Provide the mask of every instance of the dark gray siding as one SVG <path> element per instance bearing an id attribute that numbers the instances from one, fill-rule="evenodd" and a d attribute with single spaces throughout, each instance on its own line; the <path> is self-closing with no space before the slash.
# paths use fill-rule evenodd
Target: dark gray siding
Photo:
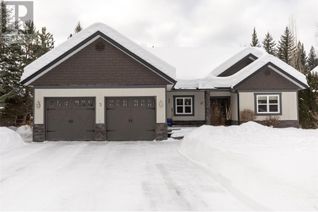
<path id="1" fill-rule="evenodd" d="M 220 74 L 218 75 L 221 76 L 229 76 L 234 74 L 242 69 L 253 62 L 255 60 L 249 59 L 252 58 L 256 59 L 257 57 L 253 56 L 255 55 L 250 54 L 248 55 L 236 63 L 226 70 Z"/>
<path id="2" fill-rule="evenodd" d="M 261 90 L 299 90 L 299 87 L 290 81 L 274 71 L 266 65 L 265 65 L 253 74 L 248 77 L 237 85 L 236 84 L 235 89 L 242 90 L 252 90 L 256 91 Z"/>
<path id="3" fill-rule="evenodd" d="M 153 72 L 145 66 L 118 49 L 101 38 L 99 38 L 74 55 L 69 58 L 32 83 L 30 84 L 37 86 L 107 86 L 152 85 L 163 85 L 170 84 L 165 79 Z"/>

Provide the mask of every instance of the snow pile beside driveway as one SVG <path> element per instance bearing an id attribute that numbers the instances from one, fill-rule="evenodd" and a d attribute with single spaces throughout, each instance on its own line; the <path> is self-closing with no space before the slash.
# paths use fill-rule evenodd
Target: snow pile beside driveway
<path id="1" fill-rule="evenodd" d="M 253 122 L 249 122 L 239 126 L 221 127 L 203 126 L 186 135 L 180 146 L 180 152 L 191 160 L 207 168 L 214 177 L 219 179 L 223 182 L 224 186 L 236 193 L 244 200 L 268 209 L 285 210 L 291 209 L 300 210 L 316 210 L 318 207 L 318 130 L 307 130 L 292 128 L 281 129 L 266 127 Z"/>
<path id="2" fill-rule="evenodd" d="M 24 142 L 20 135 L 14 131 L 8 128 L 4 127 L 0 127 L 0 154 L 2 151 L 6 151 L 14 149 L 21 146 L 24 146 Z"/>
<path id="3" fill-rule="evenodd" d="M 32 142 L 33 138 L 32 137 L 33 134 L 32 129 L 29 125 L 25 125 L 18 127 L 16 130 L 17 133 L 22 137 L 25 142 Z"/>

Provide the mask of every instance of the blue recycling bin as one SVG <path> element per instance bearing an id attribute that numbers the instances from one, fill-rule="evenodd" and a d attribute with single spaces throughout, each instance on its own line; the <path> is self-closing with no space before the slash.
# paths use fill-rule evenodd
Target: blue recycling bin
<path id="1" fill-rule="evenodd" d="M 168 127 L 172 127 L 173 123 L 172 119 L 170 118 L 168 118 L 167 121 L 167 125 Z"/>

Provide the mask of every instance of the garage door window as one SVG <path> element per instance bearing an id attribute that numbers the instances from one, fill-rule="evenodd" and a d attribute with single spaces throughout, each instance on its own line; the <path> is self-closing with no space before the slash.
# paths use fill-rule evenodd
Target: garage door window
<path id="1" fill-rule="evenodd" d="M 186 96 L 182 97 L 174 97 L 174 98 L 175 108 L 174 106 L 175 115 L 193 115 L 193 96 Z"/>

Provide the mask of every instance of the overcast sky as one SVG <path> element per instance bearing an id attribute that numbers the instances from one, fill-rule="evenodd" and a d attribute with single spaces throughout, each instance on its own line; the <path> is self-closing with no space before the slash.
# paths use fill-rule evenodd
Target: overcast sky
<path id="1" fill-rule="evenodd" d="M 294 19 L 298 39 L 304 42 L 307 49 L 313 44 L 318 50 L 318 0 L 193 0 L 91 0 L 87 1 L 71 0 L 34 0 L 34 21 L 37 27 L 46 26 L 53 34 L 57 45 L 66 40 L 68 36 L 73 30 L 79 20 L 84 28 L 96 22 L 102 22 L 112 27 L 124 35 L 146 48 L 150 48 L 155 54 L 177 68 L 177 77 L 186 79 L 203 77 L 216 66 L 242 48 L 249 45 L 253 26 L 258 31 L 259 40 L 263 39 L 265 33 L 269 31 L 277 41 L 284 30 L 284 27 L 289 25 L 290 19 Z"/>

